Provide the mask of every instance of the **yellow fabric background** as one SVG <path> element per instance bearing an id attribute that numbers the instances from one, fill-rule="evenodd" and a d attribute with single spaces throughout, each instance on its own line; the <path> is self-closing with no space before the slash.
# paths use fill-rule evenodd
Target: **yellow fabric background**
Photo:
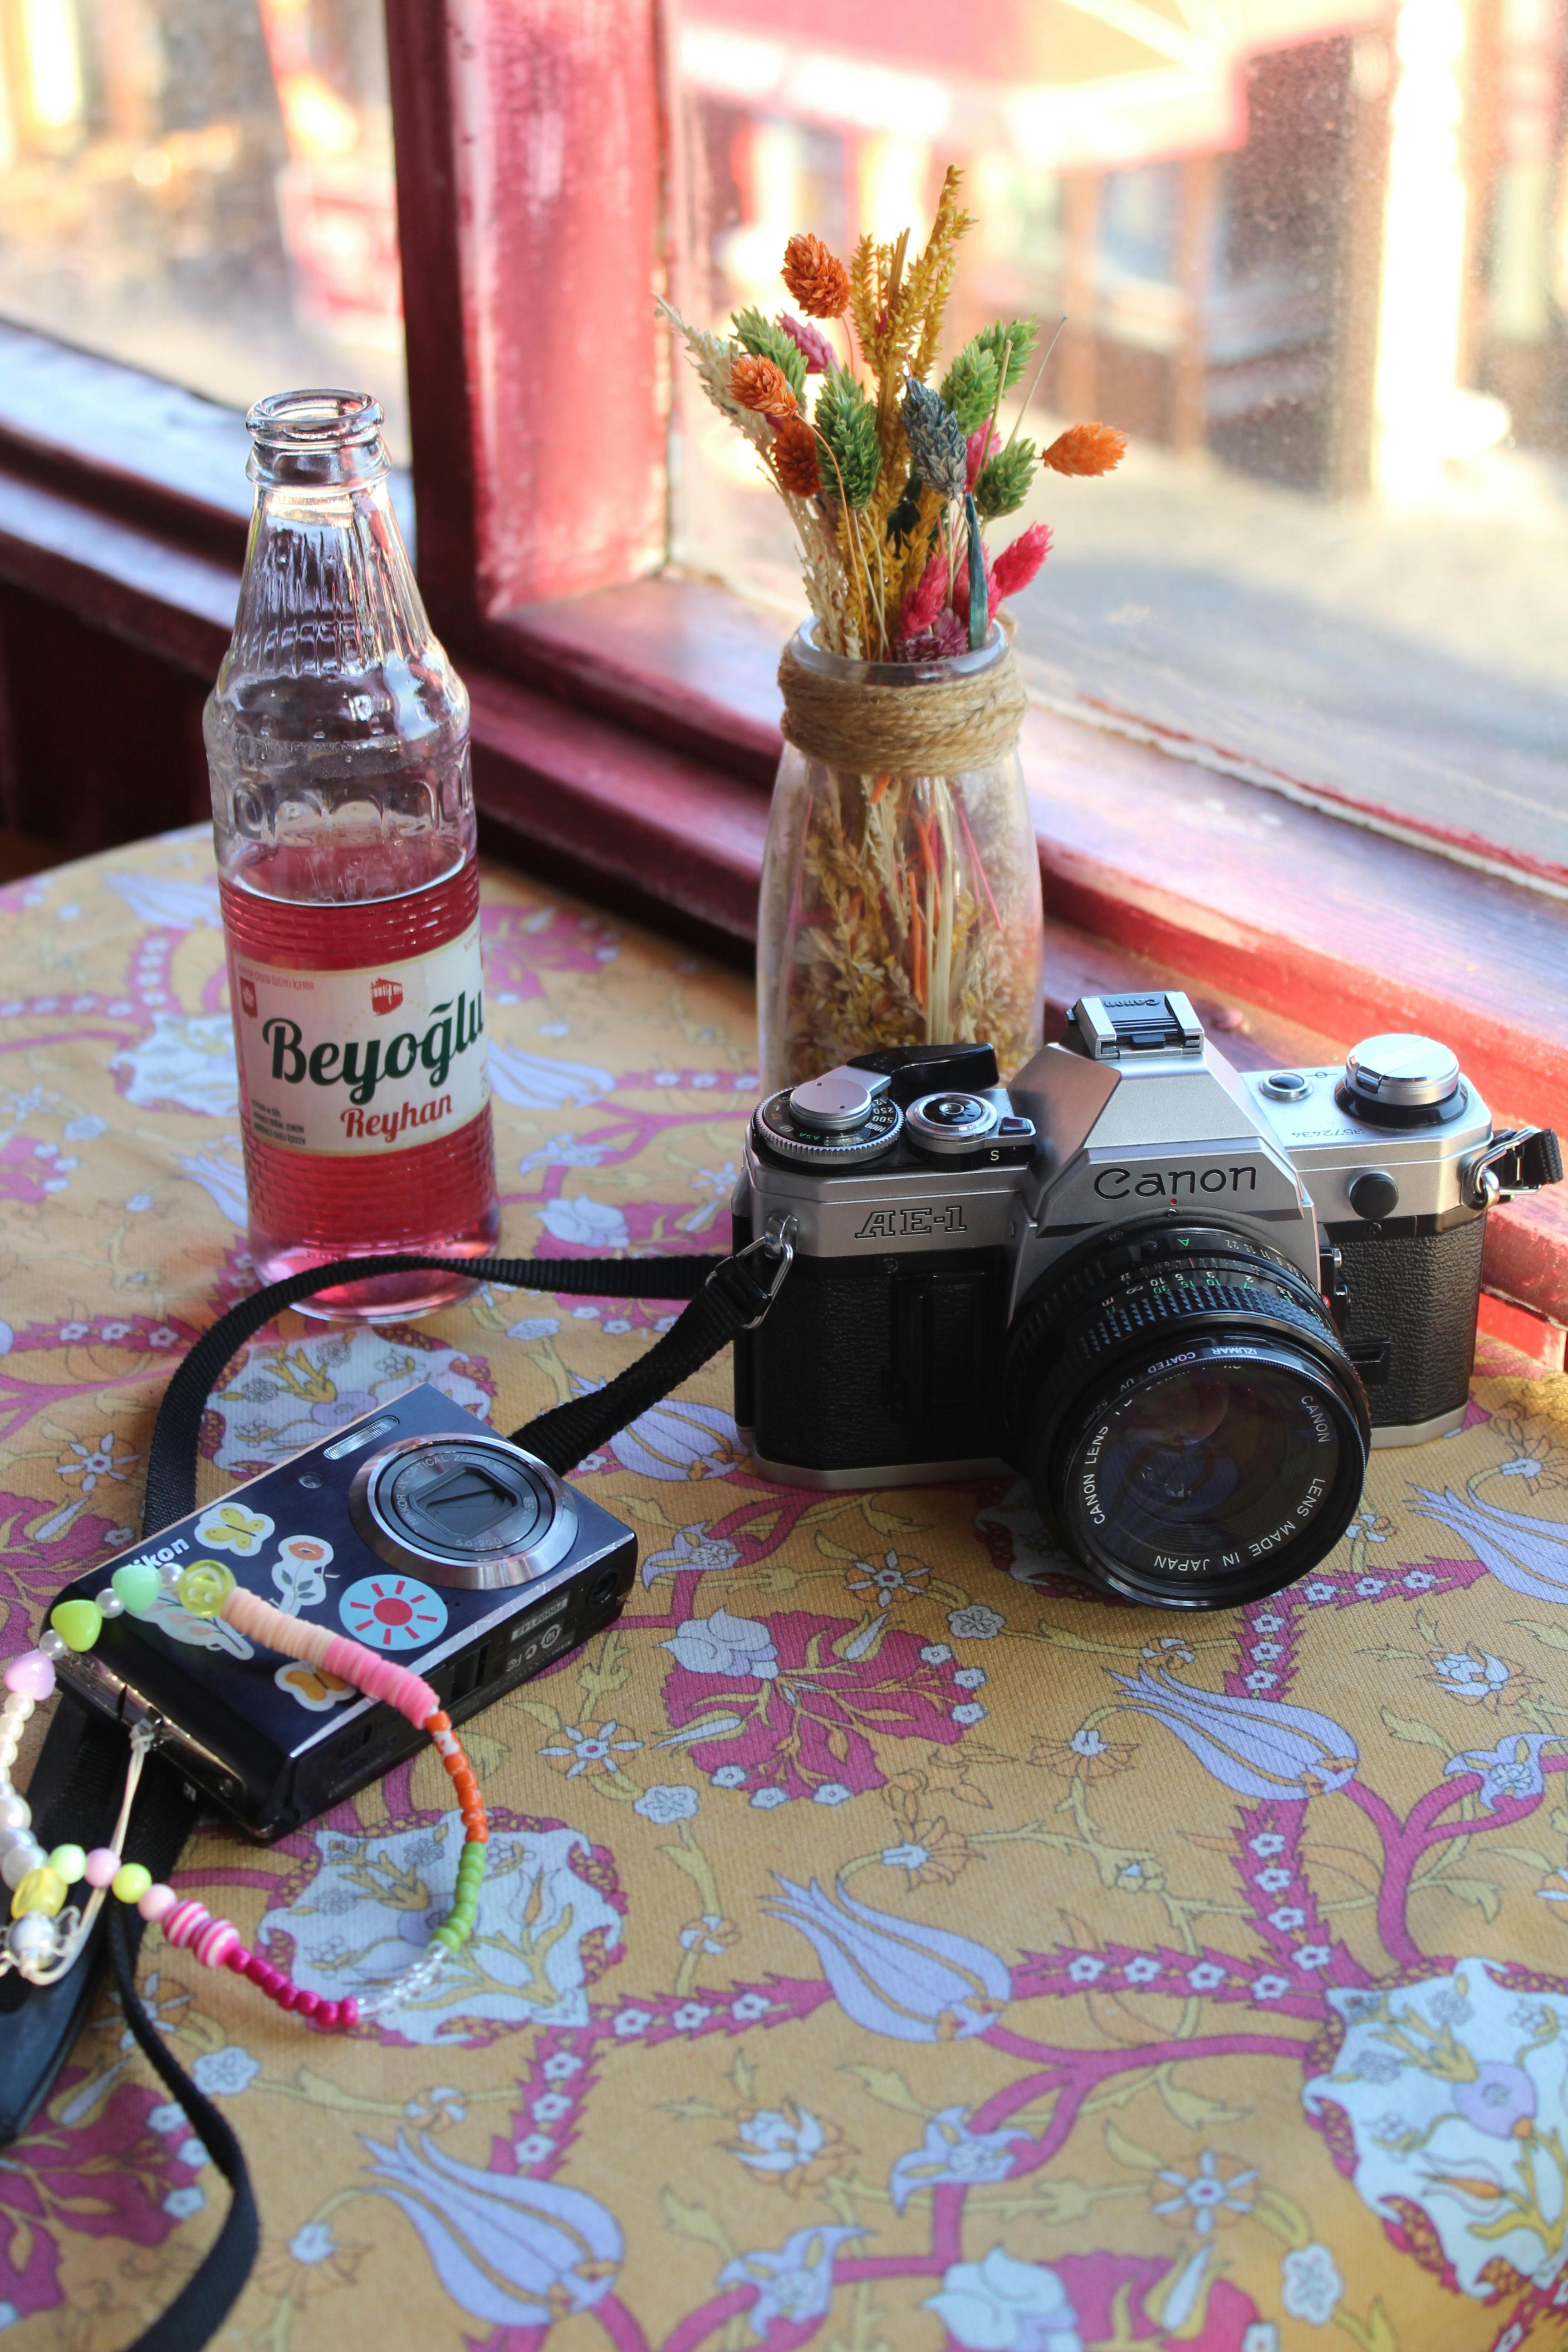
<path id="1" fill-rule="evenodd" d="M 1100 1604 L 1059 1577 L 1005 1486 L 845 1496 L 785 1496 L 753 1478 L 733 1447 L 723 1362 L 586 1476 L 639 1534 L 646 1564 L 625 1625 L 478 1720 L 469 1738 L 499 1837 L 479 1934 L 484 2014 L 451 2001 L 419 2040 L 320 2037 L 149 1936 L 141 1971 L 182 2057 L 222 2099 L 248 2150 L 267 2236 L 261 2264 L 222 2340 L 283 2352 L 357 2344 L 587 2347 L 795 2346 L 937 2352 L 946 2341 L 1029 2352 L 1194 2344 L 1213 2352 L 1516 2352 L 1568 2339 L 1568 1825 L 1554 1773 L 1568 1752 L 1568 1398 L 1563 1380 L 1479 1381 L 1471 1427 L 1438 1446 L 1375 1456 L 1363 1518 L 1319 1578 L 1244 1614 L 1193 1621 Z M 53 1591 L 134 1528 L 149 1422 L 168 1363 L 245 1279 L 238 1146 L 209 850 L 195 831 L 64 869 L 0 894 L 0 1361 L 8 1652 L 23 1647 Z M 755 1045 L 742 982 L 492 869 L 485 892 L 504 1249 L 722 1247 Z M 29 2140 L 1 2156 L 0 2299 L 18 2345 L 108 2352 L 165 2305 L 212 2234 L 225 2191 L 104 2002 Z M 311 1441 L 346 1398 L 437 1376 L 504 1430 L 647 1345 L 658 1310 L 489 1293 L 401 1331 L 353 1339 L 290 1317 L 229 1374 L 201 1491 Z M 441 1906 L 451 1872 L 444 1776 L 426 1757 L 410 1778 L 267 1853 L 208 1829 L 180 1877 L 254 1943 L 264 1913 L 321 1966 Z M 727 1710 L 743 1731 L 680 1738 Z"/>

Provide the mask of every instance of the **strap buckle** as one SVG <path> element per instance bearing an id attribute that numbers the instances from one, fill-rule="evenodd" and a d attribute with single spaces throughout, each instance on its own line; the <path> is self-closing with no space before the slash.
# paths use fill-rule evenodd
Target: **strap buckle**
<path id="1" fill-rule="evenodd" d="M 1554 1130 L 1540 1128 L 1525 1128 L 1497 1133 L 1489 1148 L 1468 1165 L 1464 1177 L 1464 1196 L 1468 1206 L 1482 1210 L 1521 1192 L 1532 1192 L 1563 1180 L 1562 1149 Z"/>
<path id="2" fill-rule="evenodd" d="M 755 1331 L 765 1319 L 793 1265 L 798 1227 L 794 1215 L 777 1214 L 771 1218 L 764 1233 L 734 1255 L 728 1264 L 736 1265 L 760 1254 L 775 1263 L 761 1307 L 752 1319 L 741 1327 L 743 1331 Z"/>

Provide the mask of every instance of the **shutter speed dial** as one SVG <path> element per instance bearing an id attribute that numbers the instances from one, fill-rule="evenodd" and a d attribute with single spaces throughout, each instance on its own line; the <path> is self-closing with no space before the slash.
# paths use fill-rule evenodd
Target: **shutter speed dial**
<path id="1" fill-rule="evenodd" d="M 758 1141 L 784 1159 L 814 1165 L 837 1164 L 878 1158 L 893 1147 L 904 1127 L 904 1114 L 891 1098 L 888 1076 L 843 1066 L 769 1097 L 753 1115 L 753 1129 Z"/>

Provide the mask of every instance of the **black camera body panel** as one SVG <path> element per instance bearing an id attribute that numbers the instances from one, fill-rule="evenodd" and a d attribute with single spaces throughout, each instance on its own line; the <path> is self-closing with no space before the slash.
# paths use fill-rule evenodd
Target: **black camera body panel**
<path id="1" fill-rule="evenodd" d="M 824 1473 L 852 1471 L 865 1484 L 865 1465 L 982 1460 L 996 1453 L 997 1388 L 1005 1328 L 1006 1265 L 1000 1248 L 854 1260 L 797 1256 L 767 1319 L 765 1346 L 748 1334 L 751 1382 L 744 1397 L 758 1456 L 786 1464 L 808 1462 Z M 745 1220 L 734 1221 L 735 1247 L 750 1239 Z"/>
<path id="2" fill-rule="evenodd" d="M 455 1724 L 467 1719 L 600 1631 L 618 1615 L 634 1577 L 638 1548 L 634 1531 L 577 1489 L 563 1490 L 575 1525 L 555 1564 L 508 1585 L 471 1588 L 393 1566 L 366 1542 L 353 1490 L 377 1454 L 413 1439 L 479 1439 L 493 1450 L 496 1433 L 426 1383 L 79 1578 L 61 1597 L 96 1600 L 120 1565 L 143 1560 L 175 1569 L 210 1555 L 271 1603 L 385 1649 L 431 1684 Z M 245 1643 L 226 1626 L 195 1618 L 165 1594 L 155 1615 L 108 1616 L 93 1650 L 57 1660 L 60 1682 L 96 1711 L 131 1724 L 149 1713 L 159 1719 L 158 1745 L 194 1786 L 257 1838 L 269 1842 L 328 1810 L 420 1748 L 424 1736 L 391 1707 L 331 1689 L 304 1665 Z M 246 1522 L 268 1524 L 242 1550 Z"/>
<path id="3" fill-rule="evenodd" d="M 1327 1244 L 1339 1252 L 1347 1294 L 1341 1335 L 1365 1387 L 1373 1428 L 1421 1427 L 1465 1410 L 1474 1360 L 1485 1234 L 1485 1216 L 1461 1211 L 1456 1215 L 1409 1216 L 1372 1223 L 1333 1222 L 1321 1228 Z"/>

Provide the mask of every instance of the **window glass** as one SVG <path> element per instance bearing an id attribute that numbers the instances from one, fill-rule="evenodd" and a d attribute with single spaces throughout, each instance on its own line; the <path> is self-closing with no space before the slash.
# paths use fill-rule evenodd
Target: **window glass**
<path id="1" fill-rule="evenodd" d="M 1026 428 L 1043 445 L 1066 422 L 1103 418 L 1132 436 L 1122 470 L 1100 482 L 1040 477 L 1017 525 L 1048 520 L 1057 545 L 1016 611 L 1019 646 L 1038 691 L 1218 746 L 1238 767 L 1300 781 L 1568 869 L 1568 174 L 1564 171 L 1565 0 L 993 0 L 973 11 L 924 0 L 795 0 L 786 28 L 773 0 L 685 0 L 676 40 L 683 304 L 706 327 L 747 303 L 788 307 L 776 272 L 788 233 L 811 227 L 847 257 L 858 236 L 928 226 L 944 164 L 961 162 L 976 226 L 963 247 L 951 324 L 955 342 L 989 319 L 1033 311 L 1057 338 Z M 788 521 L 750 456 L 679 369 L 673 550 L 678 562 L 784 604 L 798 605 Z"/>
<path id="2" fill-rule="evenodd" d="M 261 393 L 303 383 L 346 383 L 374 390 L 386 408 L 394 449 L 405 454 L 407 433 L 384 33 L 379 0 L 0 0 L 0 316 L 107 354 L 243 409 Z"/>

